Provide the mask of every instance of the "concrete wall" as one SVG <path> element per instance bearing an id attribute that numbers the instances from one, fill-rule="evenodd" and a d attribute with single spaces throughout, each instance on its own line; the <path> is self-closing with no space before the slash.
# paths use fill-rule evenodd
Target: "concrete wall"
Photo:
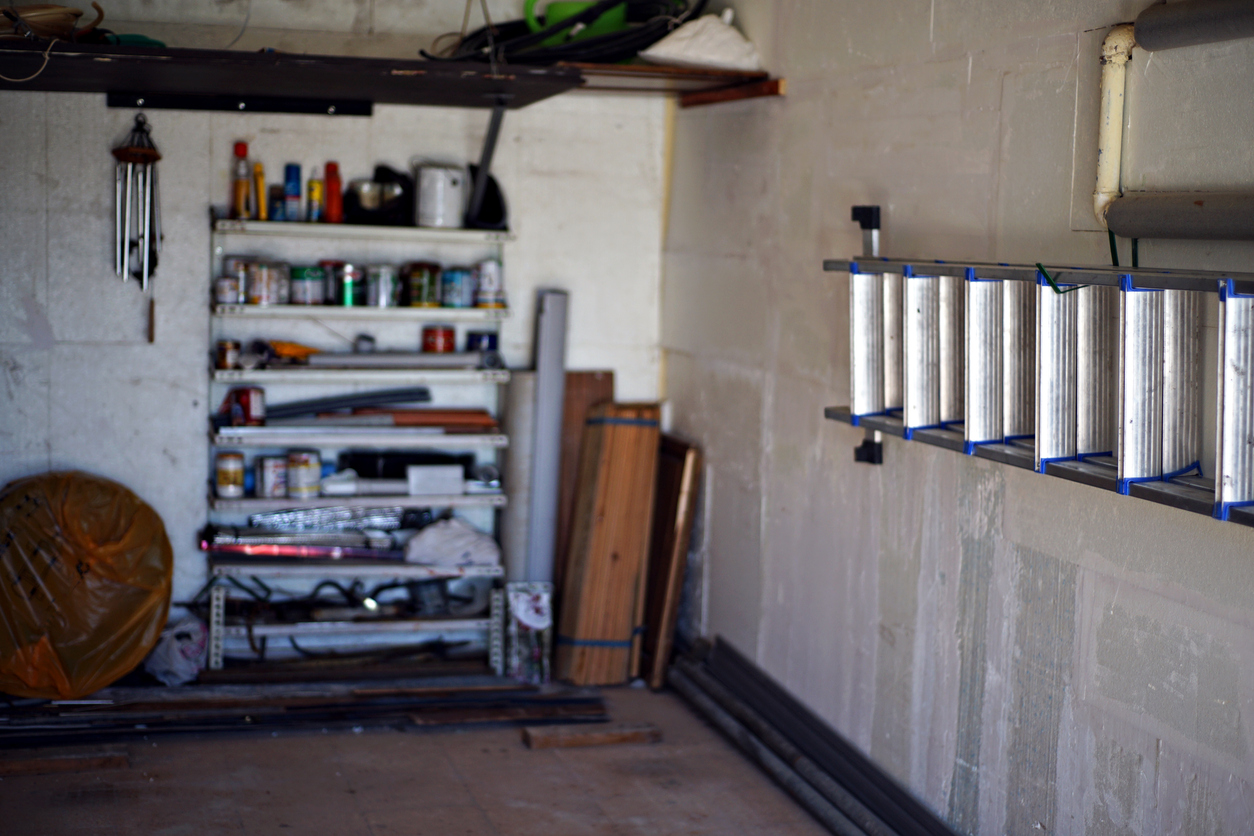
<path id="1" fill-rule="evenodd" d="M 51 469 L 78 468 L 110 477 L 128 486 L 156 508 L 165 521 L 176 555 L 175 598 L 192 594 L 204 581 L 204 565 L 193 536 L 206 520 L 207 416 L 222 393 L 208 386 L 210 252 L 208 206 L 226 203 L 232 142 L 247 139 L 273 180 L 289 160 L 311 167 L 338 158 L 345 179 L 369 175 L 376 161 L 404 168 L 413 155 L 476 160 L 488 119 L 485 111 L 379 106 L 371 119 L 149 111 L 155 140 L 164 156 L 159 168 L 166 242 L 151 294 L 156 303 L 156 342 L 146 343 L 147 304 L 134 283 L 123 285 L 112 273 L 112 147 L 127 135 L 134 112 L 107 109 L 102 95 L 2 92 L 0 96 L 0 193 L 0 418 L 0 482 Z M 535 288 L 556 287 L 571 291 L 568 363 L 573 368 L 613 368 L 621 398 L 656 399 L 659 388 L 659 297 L 667 108 L 665 100 L 575 94 L 507 114 L 493 169 L 507 197 L 516 241 L 505 246 L 505 276 L 512 312 L 502 331 L 502 348 L 510 367 L 530 365 Z"/>
<path id="2" fill-rule="evenodd" d="M 723 636 L 742 649 L 963 833 L 1247 833 L 1254 814 L 1251 713 L 1254 709 L 1254 531 L 922 445 L 888 440 L 882 468 L 852 463 L 862 431 L 822 419 L 823 406 L 848 403 L 847 276 L 822 273 L 820 261 L 861 251 L 849 206 L 874 202 L 884 207 L 884 253 L 940 258 L 1108 264 L 1107 242 L 1091 221 L 1098 43 L 1106 26 L 1135 17 L 1141 2 L 905 0 L 889 4 L 778 0 L 737 4 L 745 30 L 788 83 L 788 97 L 682 111 L 676 125 L 674 185 L 664 265 L 662 336 L 675 429 L 705 447 L 703 522 L 688 599 L 696 629 Z M 1249 143 L 1254 113 L 1247 96 L 1228 97 L 1254 82 L 1254 47 L 1241 43 L 1137 55 L 1132 65 L 1125 181 L 1136 188 L 1254 187 Z M 1142 265 L 1248 269 L 1254 248 L 1220 243 L 1141 242 Z"/>

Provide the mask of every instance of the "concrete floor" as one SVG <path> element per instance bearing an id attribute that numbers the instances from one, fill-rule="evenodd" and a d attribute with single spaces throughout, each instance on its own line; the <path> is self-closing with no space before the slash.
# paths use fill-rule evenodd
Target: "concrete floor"
<path id="1" fill-rule="evenodd" d="M 276 736 L 213 736 L 129 743 L 130 768 L 71 774 L 0 778 L 0 831 L 9 836 L 32 834 L 266 834 L 404 836 L 620 834 L 760 834 L 820 836 L 826 831 L 675 696 L 623 688 L 605 691 L 614 722 L 653 722 L 663 730 L 662 743 L 535 751 L 524 748 L 517 728 L 406 732 L 390 731 L 280 733 Z"/>

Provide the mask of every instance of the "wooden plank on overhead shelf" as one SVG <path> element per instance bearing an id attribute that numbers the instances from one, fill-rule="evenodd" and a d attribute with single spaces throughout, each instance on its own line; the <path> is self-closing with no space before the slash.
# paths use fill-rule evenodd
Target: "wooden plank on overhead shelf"
<path id="1" fill-rule="evenodd" d="M 786 95 L 786 79 L 780 78 L 742 84 L 709 90 L 685 92 L 680 95 L 680 106 L 686 108 L 695 106 L 719 103 L 754 98 Z"/>
<path id="2" fill-rule="evenodd" d="M 769 73 L 714 69 L 672 67 L 645 63 L 621 64 L 570 63 L 556 65 L 576 68 L 582 75 L 585 81 L 580 89 L 594 91 L 653 93 L 680 93 L 709 90 L 769 80 Z"/>
<path id="3" fill-rule="evenodd" d="M 614 374 L 612 370 L 599 371 L 570 371 L 566 373 L 562 428 L 557 533 L 553 584 L 559 594 L 554 603 L 560 603 L 565 560 L 569 547 L 580 453 L 586 419 L 590 409 L 600 404 L 612 401 L 614 396 Z"/>
<path id="4" fill-rule="evenodd" d="M 660 443 L 652 536 L 647 574 L 643 645 L 643 671 L 650 687 L 656 690 L 663 687 L 671 653 L 693 524 L 700 469 L 700 454 L 698 448 L 670 435 L 662 435 Z"/>
<path id="5" fill-rule="evenodd" d="M 522 729 L 522 741 L 531 749 L 569 748 L 629 743 L 656 743 L 662 740 L 662 730 L 652 723 L 624 723 L 607 726 L 529 726 Z"/>

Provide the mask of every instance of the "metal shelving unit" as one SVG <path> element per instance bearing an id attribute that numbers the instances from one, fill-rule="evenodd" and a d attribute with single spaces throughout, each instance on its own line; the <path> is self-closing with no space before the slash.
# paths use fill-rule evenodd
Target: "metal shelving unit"
<path id="1" fill-rule="evenodd" d="M 225 253 L 283 253 L 307 262 L 346 255 L 369 262 L 419 257 L 443 261 L 452 258 L 502 258 L 502 246 L 513 238 L 504 232 L 217 220 L 211 228 L 211 262 L 215 273 Z M 382 338 L 413 340 L 424 323 L 446 323 L 462 329 L 498 331 L 509 310 L 488 308 L 387 308 L 287 305 L 215 305 L 210 310 L 211 338 L 241 339 L 281 329 L 283 337 L 317 345 L 331 333 L 341 337 L 370 324 Z M 260 454 L 266 449 L 317 448 L 326 454 L 343 449 L 476 451 L 479 461 L 492 461 L 496 451 L 509 445 L 509 437 L 500 433 L 449 433 L 426 427 L 277 425 L 221 428 L 209 432 L 210 448 L 232 448 Z M 479 402 L 492 412 L 500 408 L 499 386 L 511 379 L 508 370 L 431 368 L 342 369 L 296 368 L 210 371 L 211 386 L 222 395 L 234 384 L 266 386 L 267 401 L 283 402 L 270 392 L 298 386 L 301 398 L 312 387 L 328 393 L 403 386 L 480 387 L 469 394 L 451 398 L 458 403 Z M 224 621 L 228 585 L 216 585 L 211 589 L 210 667 L 221 668 L 224 639 L 280 637 L 339 637 L 438 636 L 448 633 L 483 632 L 493 668 L 502 671 L 501 595 L 490 594 L 491 612 L 487 617 L 238 624 Z M 497 578 L 503 574 L 500 566 L 448 568 L 385 561 L 252 558 L 210 553 L 208 567 L 210 578 L 288 578 L 303 585 L 318 580 Z M 336 507 L 453 508 L 490 516 L 509 501 L 503 492 L 425 496 L 363 495 L 294 499 L 285 497 L 207 498 L 212 520 L 283 510 Z"/>

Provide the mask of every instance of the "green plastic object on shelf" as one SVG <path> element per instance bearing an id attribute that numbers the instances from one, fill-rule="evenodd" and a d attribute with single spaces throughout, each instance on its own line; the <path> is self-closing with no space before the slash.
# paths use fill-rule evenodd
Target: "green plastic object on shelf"
<path id="1" fill-rule="evenodd" d="M 626 17 L 626 2 L 612 7 L 574 34 L 571 34 L 573 27 L 550 37 L 542 42 L 542 46 L 549 47 L 558 46 L 573 40 L 579 40 L 614 33 L 628 28 Z M 535 9 L 537 0 L 526 0 L 524 14 L 530 31 L 534 33 L 582 12 L 596 5 L 588 0 L 553 0 L 545 7 L 543 23 L 538 19 Z"/>

